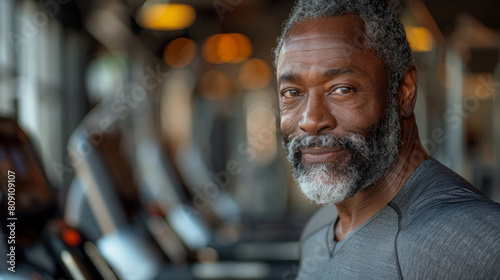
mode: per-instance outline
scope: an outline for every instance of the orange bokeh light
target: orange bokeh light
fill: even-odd
[[[202,49],[202,54],[206,61],[216,64],[228,63],[232,63],[234,64],[244,62],[253,52],[252,45],[248,37],[239,33],[225,33],[214,35],[205,40]]]
[[[188,5],[182,4],[155,4],[144,6],[140,9],[138,16],[138,23],[143,27],[156,30],[165,30],[163,31],[185,29],[192,25],[196,17],[196,13],[194,8]]]
[[[409,26],[404,28],[405,29],[410,46],[414,52],[429,52],[433,50],[434,43],[434,39],[431,32],[427,28],[423,27],[417,27]]]
[[[253,90],[262,88],[269,84],[271,77],[271,71],[267,63],[263,60],[254,58],[247,61],[241,66],[239,73],[239,80],[241,84],[245,87],[249,89],[253,89]]]
[[[193,40],[185,38],[179,38],[174,40],[168,44],[164,51],[163,57],[166,64],[170,66],[175,68],[179,68],[187,66],[193,60],[196,50],[196,46]]]

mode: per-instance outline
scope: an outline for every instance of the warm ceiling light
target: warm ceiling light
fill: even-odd
[[[239,33],[225,33],[223,34],[217,34],[206,39],[203,45],[203,56],[208,62],[216,64],[229,63],[240,63],[246,60],[252,53],[252,46],[250,41],[247,36]]]
[[[202,54],[205,60],[211,63],[222,63],[219,58],[218,55],[217,49],[217,45],[219,38],[222,35],[219,34],[212,36],[205,40],[202,47]]]
[[[230,62],[236,59],[238,59],[238,44],[235,37],[231,34],[222,34],[219,38],[217,44],[217,55],[220,60],[224,62]]]
[[[419,27],[409,26],[405,27],[407,38],[409,42],[411,49],[415,52],[428,52],[432,51],[434,43],[434,39],[431,33],[428,29],[424,27]]]
[[[239,74],[239,80],[241,84],[245,87],[249,89],[253,89],[253,90],[262,88],[269,84],[271,77],[271,72],[269,67],[267,63],[263,60],[254,58],[247,61],[241,66]]]
[[[196,46],[193,40],[185,38],[179,38],[174,40],[168,44],[164,51],[163,57],[166,64],[172,67],[176,68],[180,68],[188,65],[193,60],[196,50]]]
[[[157,30],[178,30],[187,28],[192,25],[196,17],[196,13],[193,7],[183,4],[153,4],[149,5],[144,5],[139,12],[138,17],[138,23],[145,28]]]

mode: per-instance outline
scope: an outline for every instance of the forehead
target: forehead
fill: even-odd
[[[329,17],[324,19],[308,20],[296,23],[290,29],[281,48],[277,65],[277,71],[278,75],[283,72],[297,70],[305,71],[306,69],[313,70],[317,68],[337,66],[340,67],[364,68],[364,70],[369,70],[374,67],[378,69],[380,62],[376,57],[373,51],[365,47],[366,35],[364,29],[364,23],[358,16],[350,15],[345,15],[336,17]]]

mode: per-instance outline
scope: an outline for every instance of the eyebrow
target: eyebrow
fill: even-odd
[[[292,82],[290,83],[296,82],[300,80],[300,78],[297,74],[291,73],[288,72],[281,75],[280,76],[278,79],[278,84],[280,84],[286,82]]]
[[[355,74],[355,70],[351,67],[341,67],[339,68],[335,68],[329,69],[325,71],[321,74],[322,77],[327,78],[331,78],[343,75],[350,74]],[[291,82],[291,83],[300,81],[301,79],[299,75],[295,73],[287,72],[283,73],[285,74],[280,75],[280,76],[277,81],[279,85],[280,84],[286,82]]]

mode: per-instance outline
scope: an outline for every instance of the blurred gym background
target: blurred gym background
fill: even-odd
[[[0,5],[0,117],[12,120],[2,128],[5,133],[0,155],[2,201],[6,196],[6,170],[17,170],[17,213],[38,221],[59,218],[64,224],[56,235],[68,246],[88,240],[82,251],[97,268],[84,273],[85,264],[62,260],[61,269],[42,262],[39,249],[34,249],[46,225],[25,223],[16,233],[28,236],[22,240],[19,261],[28,264],[26,270],[43,276],[65,275],[69,278],[89,278],[94,272],[106,279],[235,279],[292,279],[297,268],[298,252],[297,241],[304,223],[318,207],[304,198],[291,178],[290,168],[282,150],[276,87],[271,51],[294,2],[283,0],[91,0],[1,0]],[[487,196],[500,202],[500,72],[498,2],[491,0],[466,1],[390,0],[391,5],[405,26],[419,72],[419,83],[416,115],[422,142],[430,154],[470,181]],[[78,230],[68,236],[68,228]]]

